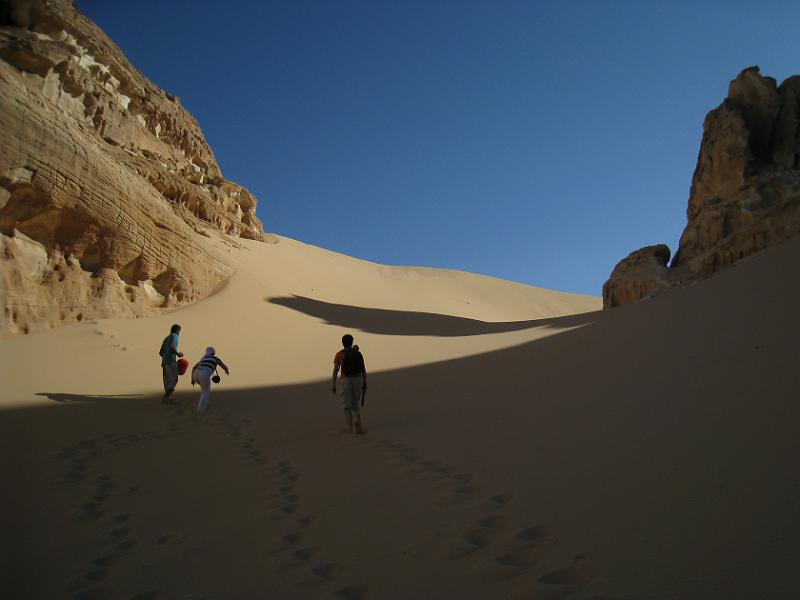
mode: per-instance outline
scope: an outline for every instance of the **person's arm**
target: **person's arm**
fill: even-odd
[[[218,365],[222,367],[226,374],[227,375],[231,374],[230,373],[229,369],[221,359],[217,358]]]
[[[336,381],[338,373],[340,368],[338,363],[334,362],[334,366],[332,374],[332,393],[335,394],[336,392]]]
[[[362,361],[362,375],[363,381],[362,390],[366,390],[367,388],[367,373],[365,365],[364,365]]]
[[[173,334],[171,342],[171,352],[177,356],[179,357],[183,357],[183,353],[179,352],[178,349],[178,336]]]

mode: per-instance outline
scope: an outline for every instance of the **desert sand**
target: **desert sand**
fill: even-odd
[[[234,274],[216,293],[193,305],[151,318],[96,320],[0,341],[2,472],[3,598],[340,598],[344,599],[457,598],[795,599],[800,597],[800,459],[797,351],[800,238],[759,254],[712,278],[610,311],[599,311],[601,299],[562,293],[450,270],[379,266],[269,234],[264,243],[214,236],[205,242],[226,253]],[[232,369],[213,390],[209,412],[196,415],[197,390],[182,376],[173,405],[161,405],[158,347],[173,322],[183,326],[180,348],[193,363],[210,344]],[[352,332],[366,357],[370,385],[363,414],[367,433],[360,437],[346,431],[339,401],[329,390],[332,359],[343,333]]]

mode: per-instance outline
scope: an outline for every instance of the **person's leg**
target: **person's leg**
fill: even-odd
[[[163,367],[163,375],[165,392],[161,402],[167,402],[172,393],[173,393],[178,381],[178,372],[176,363],[166,364]]]
[[[352,407],[354,427],[353,432],[359,434],[363,434],[364,432],[361,419],[360,410],[360,402],[363,383],[363,377],[352,378]]]
[[[364,432],[361,421],[360,410],[356,409],[352,410],[353,418],[353,425],[352,429],[353,433],[359,434],[363,434]]]
[[[205,411],[208,405],[210,397],[211,381],[211,373],[204,369],[198,369],[196,379],[200,386],[201,390],[200,398],[197,407],[197,412]]]
[[[168,365],[164,364],[166,365],[162,365],[162,376],[164,391],[162,398],[162,402],[166,402],[170,394],[169,390],[170,386],[169,384],[170,378],[168,367]]]
[[[343,394],[342,398],[346,421],[351,432],[356,433],[358,428],[355,424],[358,420],[358,401],[356,391],[357,380],[355,378],[345,377],[343,381]]]
[[[344,410],[345,419],[347,424],[348,430],[352,430],[353,424],[353,415],[352,411],[346,408]]]

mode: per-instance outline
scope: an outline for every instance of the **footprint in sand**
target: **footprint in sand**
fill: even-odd
[[[270,518],[273,520],[282,520],[288,518],[297,512],[298,506],[294,504],[290,504],[282,507],[270,513]]]
[[[104,579],[108,576],[108,570],[101,568],[97,568],[87,572],[83,577],[88,581],[93,583],[100,581]]]
[[[508,580],[526,574],[527,568],[500,563],[493,559],[487,559],[476,564],[473,569],[473,574],[478,581],[485,582],[496,582]]]
[[[495,558],[496,562],[511,567],[516,567],[529,568],[540,562],[543,558],[543,554],[538,550],[519,540],[512,540],[500,545],[499,552]]]
[[[130,528],[126,527],[121,527],[115,529],[110,532],[110,535],[112,538],[119,539],[127,537],[130,533]]]
[[[595,576],[594,571],[586,565],[574,565],[563,569],[558,569],[540,577],[537,584],[528,583],[512,590],[509,594],[509,600],[558,600],[576,594],[585,585],[594,580]],[[605,596],[594,595],[585,600],[613,600]]]
[[[67,471],[63,477],[59,482],[65,485],[72,485],[77,484],[83,482],[86,478],[85,473],[81,470],[74,470],[70,469],[72,470]]]
[[[497,514],[495,515],[490,515],[486,517],[479,519],[476,523],[477,526],[490,528],[503,529],[507,527],[510,521],[508,517],[504,515]]]
[[[434,470],[434,476],[439,480],[450,478],[453,474],[454,469],[446,466],[440,466]]]
[[[450,478],[458,485],[465,484],[472,481],[475,476],[470,473],[455,473]]]
[[[52,458],[59,460],[65,460],[69,459],[73,457],[77,451],[75,447],[69,446],[60,449],[52,455]]]
[[[129,551],[137,545],[138,545],[138,542],[134,540],[125,540],[116,545],[116,549],[120,551],[125,552]]]
[[[303,517],[296,520],[297,524],[301,526],[302,527],[306,527],[310,525],[310,524],[317,518],[311,515],[307,515]]]
[[[594,580],[595,576],[594,570],[587,565],[581,564],[576,564],[569,567],[553,571],[544,575],[539,578],[540,583],[549,585],[572,586],[578,586],[587,584]]]
[[[331,595],[331,598],[337,600],[368,600],[370,596],[369,587],[365,585],[352,585],[338,590]]]
[[[546,542],[551,544],[556,542],[558,538],[558,532],[553,526],[545,524],[529,527],[516,533],[516,539],[528,542],[532,545]]]
[[[277,480],[282,483],[291,483],[297,481],[299,477],[297,473],[291,472],[281,473],[277,478]]]
[[[254,449],[250,449],[243,452],[244,458],[257,460],[264,457],[261,451]]]
[[[274,559],[270,566],[273,571],[280,572],[285,572],[308,564],[313,559],[317,557],[320,553],[319,549],[315,547],[304,547],[290,552],[290,553]]]
[[[105,600],[111,597],[111,591],[101,588],[92,588],[81,591],[73,596],[73,600]]]
[[[112,490],[116,489],[117,485],[113,480],[110,475],[102,475],[97,478],[95,486],[96,485],[96,489],[108,492]]]
[[[500,538],[501,533],[495,529],[482,527],[476,527],[465,530],[461,535],[442,544],[436,553],[438,558],[446,560],[453,560],[463,557],[489,545],[496,541]]]
[[[461,486],[437,495],[433,500],[435,504],[447,506],[454,506],[466,503],[474,499],[480,490],[477,486],[471,485],[469,486]]]
[[[315,558],[319,555],[319,549],[314,547],[307,547],[299,549],[293,552],[293,555],[300,559],[304,561],[309,561]]]
[[[76,517],[76,520],[81,521],[92,521],[100,519],[105,514],[104,512],[102,503],[94,501],[88,502],[81,505],[80,510]]]
[[[177,542],[178,543],[183,543],[187,541],[188,537],[186,534],[174,533],[166,533],[158,537],[157,540],[158,545],[164,545]]]
[[[277,499],[284,499],[293,493],[294,489],[294,485],[282,485],[275,489],[275,491],[266,497],[270,500]]]
[[[507,596],[508,600],[562,600],[571,594],[573,590],[564,588],[556,589],[550,587],[527,583],[511,590]]]
[[[132,596],[131,596],[130,600],[157,600],[161,594],[158,591],[152,590],[138,593]]]
[[[281,465],[279,464],[277,468],[273,471],[279,476],[283,476],[290,475],[295,473],[295,468],[291,465]]]
[[[285,552],[292,549],[296,549],[301,542],[303,537],[302,533],[296,532],[285,535],[266,549],[266,553],[271,555]]]
[[[343,571],[343,569],[340,565],[333,563],[326,563],[314,567],[309,571],[315,576],[326,581],[331,581],[339,577]]]
[[[99,557],[93,560],[92,564],[100,567],[107,568],[112,566],[118,563],[123,557],[121,553],[110,553]]]
[[[277,495],[275,499],[267,503],[267,508],[271,510],[277,510],[287,505],[287,501],[285,495]]]
[[[505,506],[509,504],[513,499],[513,495],[509,494],[497,494],[488,498],[488,502],[495,504],[499,506]]]
[[[281,555],[271,561],[268,566],[269,570],[275,573],[286,573],[290,571],[304,566],[307,561],[305,561],[291,554],[289,555]]]
[[[428,478],[432,477],[441,478],[437,471],[438,469],[445,468],[439,460],[419,460],[408,468],[402,472],[406,474],[416,475],[423,478]]]

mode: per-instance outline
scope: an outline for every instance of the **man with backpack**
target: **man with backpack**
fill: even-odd
[[[177,358],[183,357],[183,353],[178,351],[178,339],[181,328],[177,323],[171,326],[169,335],[164,338],[159,353],[162,359],[162,368],[164,391],[164,395],[162,399],[162,403],[168,402],[170,395],[173,393],[178,381],[178,371]]]
[[[336,383],[337,375],[341,369],[341,392],[343,407],[348,428],[354,433],[363,434],[364,430],[361,423],[360,408],[363,396],[367,389],[367,375],[363,356],[359,350],[358,346],[353,346],[353,335],[347,334],[342,337],[343,349],[335,354],[332,378],[332,393],[336,394],[337,388]]]

